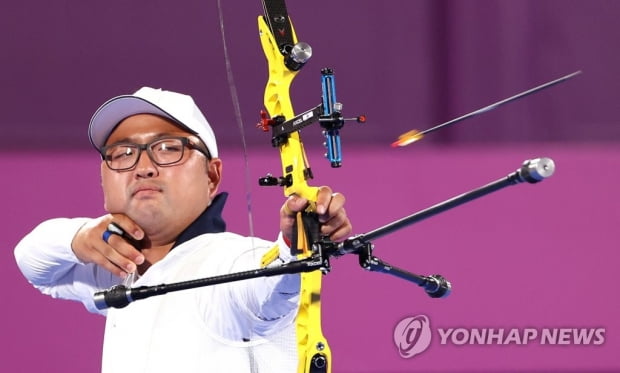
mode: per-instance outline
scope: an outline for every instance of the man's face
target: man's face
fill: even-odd
[[[181,162],[172,165],[159,166],[150,159],[146,151],[142,151],[136,166],[126,171],[115,171],[108,168],[104,161],[101,165],[101,174],[105,209],[111,213],[125,214],[142,228],[152,239],[173,240],[207,208],[217,191],[221,174],[221,162],[217,157],[208,162],[205,155],[199,151],[186,147]],[[199,142],[198,138],[159,116],[148,114],[139,114],[127,118],[119,124],[107,140],[106,145],[122,142],[145,144],[162,137],[175,136],[188,137],[195,145]]]

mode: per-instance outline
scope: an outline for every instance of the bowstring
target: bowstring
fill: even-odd
[[[243,122],[240,107],[239,99],[230,61],[226,39],[223,11],[221,4],[221,0],[217,0],[218,15],[222,40],[225,61],[227,80],[235,114],[235,118],[240,132],[243,149],[243,155],[245,171],[245,184],[246,202],[248,214],[249,235],[252,241],[252,250],[254,247],[254,229],[252,209],[252,199],[249,160]]]

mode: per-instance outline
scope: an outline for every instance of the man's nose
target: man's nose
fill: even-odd
[[[151,158],[147,150],[143,150],[139,155],[135,170],[137,175],[141,177],[155,177],[158,173],[158,169],[156,164]]]

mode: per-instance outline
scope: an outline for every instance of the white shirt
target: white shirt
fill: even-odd
[[[284,275],[242,281],[170,293],[133,302],[123,309],[108,309],[104,342],[102,369],[103,373],[120,372],[182,372],[294,372],[297,367],[297,354],[294,322],[299,299],[300,275]],[[98,266],[80,263],[71,250],[71,240],[87,219],[54,219],[43,223],[21,241],[15,250],[18,265],[28,280],[44,293],[60,298],[81,301],[89,311],[107,314],[94,306],[93,293],[120,283],[119,279]],[[130,286],[148,286],[197,279],[259,268],[261,257],[275,244],[256,238],[249,238],[230,233],[208,233],[196,237],[177,246],[164,258],[153,265]],[[279,264],[290,259],[289,249],[280,237],[276,243],[281,248]]]

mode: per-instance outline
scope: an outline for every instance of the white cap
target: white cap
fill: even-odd
[[[218,157],[216,138],[212,129],[205,117],[190,96],[165,90],[143,87],[132,95],[124,95],[113,98],[104,103],[94,114],[89,125],[89,140],[99,152],[108,138],[117,125],[127,117],[138,114],[155,114],[171,120],[183,128],[196,135],[203,141],[212,157]]]

